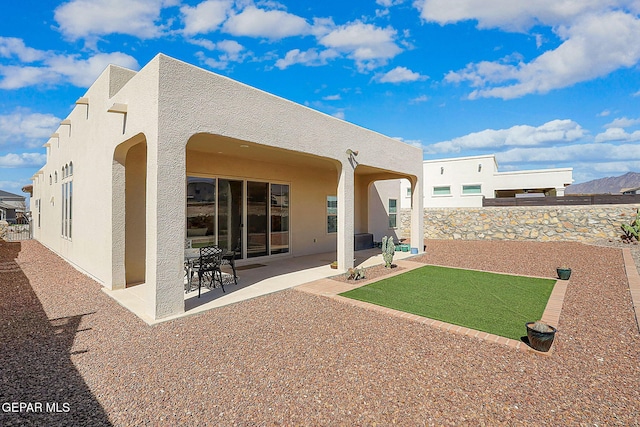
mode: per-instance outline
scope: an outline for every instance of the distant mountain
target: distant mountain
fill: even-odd
[[[621,176],[615,177],[608,177],[594,180],[583,183],[575,184],[569,186],[565,188],[565,195],[586,194],[620,194],[622,189],[640,187],[640,173],[630,172]]]

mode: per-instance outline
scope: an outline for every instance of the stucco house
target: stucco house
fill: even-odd
[[[184,312],[184,243],[199,244],[212,243],[239,251],[240,263],[336,251],[340,270],[354,266],[354,234],[375,232],[369,193],[375,181],[407,179],[416,194],[422,194],[422,152],[417,148],[161,54],[137,72],[110,65],[80,99],[46,144],[47,164],[33,176],[34,237],[82,271],[92,276],[111,291],[145,283],[145,311],[154,320]],[[422,241],[422,197],[414,197],[411,239]]]
[[[572,173],[572,168],[551,168],[547,169],[499,172],[495,154],[432,160],[423,161],[424,195],[424,207],[482,207],[482,198],[523,197],[564,196],[564,189],[573,182]],[[408,181],[402,180],[400,185],[401,208],[410,208],[412,197],[411,188]]]

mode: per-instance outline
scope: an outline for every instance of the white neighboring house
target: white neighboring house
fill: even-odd
[[[159,319],[185,312],[184,277],[185,245],[214,244],[236,252],[240,262],[254,262],[335,251],[339,269],[354,267],[355,236],[378,233],[370,219],[377,204],[369,202],[371,186],[378,181],[406,179],[422,194],[422,151],[415,147],[169,57],[159,54],[138,72],[110,65],[80,99],[46,144],[47,164],[33,176],[34,238],[113,291],[139,285],[143,310],[152,319]],[[423,238],[422,197],[414,197],[411,236],[416,242]]]
[[[564,189],[573,182],[572,173],[572,168],[563,168],[499,172],[495,155],[486,155],[423,161],[424,194],[424,207],[482,207],[482,198],[564,196]],[[401,208],[411,208],[411,192],[408,181],[401,180],[400,188]]]

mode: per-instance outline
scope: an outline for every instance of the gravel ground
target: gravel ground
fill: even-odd
[[[330,299],[289,290],[150,327],[107,297],[95,282],[83,276],[35,241],[18,243],[0,242],[0,340],[3,346],[0,355],[0,425],[72,426],[195,425],[249,426],[306,425],[320,426],[417,425],[640,425],[640,336],[635,322],[620,249],[575,243],[429,241],[423,262],[552,277],[559,263],[573,267],[552,356],[531,354],[350,306]],[[6,412],[6,402],[58,402],[60,412]]]

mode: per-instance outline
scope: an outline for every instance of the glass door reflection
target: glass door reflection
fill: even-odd
[[[188,177],[187,192],[187,209],[186,216],[187,238],[194,248],[215,244],[215,235],[214,220],[216,212],[216,183],[215,179],[210,178]]]
[[[267,205],[269,187],[268,183],[260,182],[247,182],[247,258],[263,256],[268,255],[268,203]]]
[[[218,179],[218,225],[217,236],[218,246],[230,251],[236,251],[236,259],[242,258],[242,220],[243,198],[243,181],[222,179]]]

